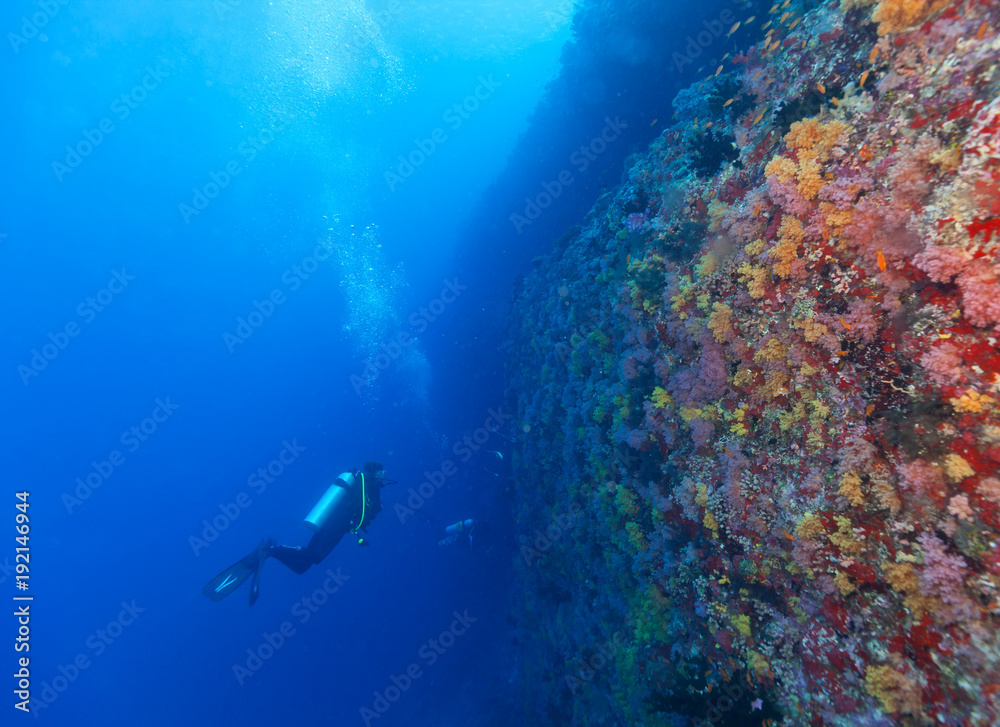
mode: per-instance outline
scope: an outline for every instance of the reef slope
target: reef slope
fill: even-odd
[[[521,541],[518,617],[525,633],[522,677],[530,716],[557,724],[775,723],[811,725],[1000,724],[1000,390],[1000,99],[1000,4],[980,1],[848,0],[838,3],[775,6],[768,37],[677,97],[675,123],[632,164],[620,189],[600,200],[583,227],[569,231],[520,284],[513,298],[506,350],[508,394],[523,432],[515,458],[515,493]]]

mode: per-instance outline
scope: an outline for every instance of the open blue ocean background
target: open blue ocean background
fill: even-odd
[[[675,91],[733,47],[714,37],[699,59],[677,64],[689,37],[742,3],[509,1],[209,0],[11,0],[0,7],[0,94],[3,100],[0,254],[3,385],[0,587],[12,598],[15,492],[30,492],[31,697],[43,702],[34,717],[12,709],[15,619],[3,618],[4,724],[97,725],[357,725],[396,676],[418,663],[421,673],[372,725],[503,725],[552,723],[518,713],[518,643],[509,614],[511,560],[520,556],[502,467],[487,450],[510,454],[510,445],[496,434],[466,458],[454,447],[503,412],[503,328],[513,281],[621,178],[627,156],[647,145],[669,121]],[[267,536],[295,546],[309,540],[302,519],[338,473],[380,459],[399,483],[383,491],[384,508],[362,549],[346,538],[324,563],[300,577],[269,561],[259,602],[248,609],[245,588],[219,604],[206,601],[200,587]],[[400,516],[395,509],[448,459],[457,470],[419,509],[440,524],[476,516],[494,524],[489,553],[442,547],[428,518]],[[530,224],[513,223],[563,170],[574,178]],[[451,626],[457,613],[476,620],[430,665],[421,650]],[[295,631],[242,680],[237,672],[287,621]],[[340,575],[341,587],[303,621],[301,602],[328,581],[328,569]],[[614,139],[581,170],[573,153],[610,127]],[[267,482],[254,477],[286,452]],[[505,434],[531,437],[510,420]]]

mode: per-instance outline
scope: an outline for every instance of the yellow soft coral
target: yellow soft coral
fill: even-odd
[[[953,398],[949,401],[957,412],[980,413],[995,402],[992,398],[981,394],[974,389],[969,388],[966,394],[959,397]]]
[[[836,230],[845,227],[850,224],[853,218],[853,214],[851,210],[840,210],[834,204],[827,202],[821,202],[819,206],[820,211],[824,216],[827,225]]]
[[[783,361],[786,357],[789,349],[776,337],[769,338],[764,346],[755,351],[753,357],[754,361],[758,363],[778,361]]]
[[[944,460],[944,467],[946,475],[951,482],[956,483],[973,476],[975,472],[969,463],[962,457],[954,452],[946,456]]]
[[[852,506],[857,507],[863,506],[865,502],[865,498],[860,487],[861,481],[855,472],[851,471],[844,475],[841,479],[838,493],[848,499]]]
[[[824,123],[819,122],[814,116],[801,121],[793,123],[784,138],[789,147],[800,152],[800,159],[808,157],[818,158],[819,162],[826,161],[830,150],[834,147],[841,136],[850,128],[842,122],[835,120]]]
[[[738,271],[740,278],[740,282],[746,285],[750,297],[758,300],[762,298],[766,295],[768,272],[764,267],[744,262],[739,266]]]
[[[819,164],[815,159],[807,158],[801,161],[798,172],[798,189],[803,198],[810,200],[815,199],[819,192],[825,184],[821,174],[821,169]]]
[[[673,400],[667,391],[660,387],[655,387],[650,398],[653,403],[655,408],[662,409],[673,405]]]
[[[942,9],[948,4],[949,0],[880,0],[872,16],[872,20],[879,24],[878,33],[882,35],[897,33],[921,23],[930,15]]]
[[[731,329],[732,325],[733,310],[727,305],[716,301],[713,305],[713,311],[708,320],[708,328],[712,331],[717,342],[723,342]]]
[[[798,247],[805,238],[805,232],[801,222],[798,218],[790,215],[784,217],[778,231],[779,241],[768,253],[773,263],[774,273],[781,277],[788,277],[791,273],[792,262],[796,259],[798,252]]]
[[[913,565],[905,562],[883,565],[887,580],[894,590],[904,595],[904,605],[910,612],[915,621],[920,621],[924,615],[934,608],[934,600],[922,594],[919,576]]]
[[[849,595],[856,590],[856,586],[845,572],[841,571],[836,574],[833,581],[843,596]]]
[[[920,687],[912,681],[899,670],[890,665],[870,666],[865,677],[865,687],[867,692],[881,701],[883,711],[890,714],[898,712],[906,714],[913,714],[919,712],[921,695]]]
[[[822,336],[830,331],[827,326],[818,322],[811,318],[806,318],[801,320],[795,321],[794,325],[802,329],[807,342],[814,343]]]
[[[823,525],[821,517],[815,514],[807,513],[799,523],[796,529],[796,536],[802,539],[812,539],[825,533],[825,529]]]
[[[796,176],[797,170],[797,164],[791,159],[780,155],[774,157],[767,165],[765,169],[765,175],[769,176],[773,175],[777,176],[780,182],[785,183]]]

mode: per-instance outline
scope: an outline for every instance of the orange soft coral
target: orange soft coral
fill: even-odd
[[[880,35],[900,32],[921,23],[930,15],[938,11],[947,5],[950,0],[880,0],[872,16],[873,21],[879,23],[878,31]]]

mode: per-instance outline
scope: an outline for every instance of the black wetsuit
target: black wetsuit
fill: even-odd
[[[268,554],[296,573],[301,574],[305,572],[312,566],[321,563],[337,545],[347,530],[331,518],[324,527],[314,533],[306,547],[296,546],[275,545],[269,549]],[[362,509],[362,489],[361,482],[362,472],[352,472],[357,483],[351,490],[356,500],[352,506],[351,521],[357,521],[361,516],[364,509],[364,521],[352,530],[366,529],[381,509],[380,484],[369,472],[365,477],[364,494],[366,501]]]

